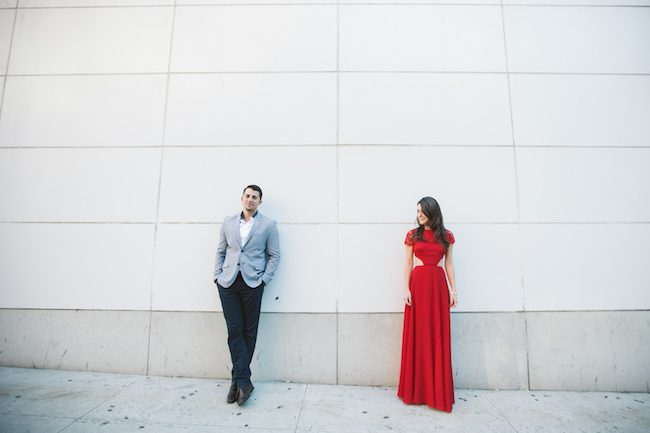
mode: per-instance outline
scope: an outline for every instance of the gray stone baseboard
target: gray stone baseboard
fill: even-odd
[[[454,378],[456,388],[495,389],[522,389],[596,391],[650,391],[650,311],[616,311],[612,312],[530,312],[452,313],[452,343]],[[225,322],[221,313],[189,312],[35,310],[1,309],[0,314],[0,366],[42,368],[190,377],[229,378],[231,369]],[[342,314],[262,313],[258,342],[252,366],[254,381],[276,380],[315,383],[356,385],[397,386],[401,355],[402,313],[348,313]]]

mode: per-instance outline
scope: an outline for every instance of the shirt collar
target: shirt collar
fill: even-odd
[[[256,213],[251,217],[251,221],[253,221],[257,216],[259,212],[260,211],[256,211]],[[241,221],[245,221],[244,219],[243,210],[240,214],[240,219]]]

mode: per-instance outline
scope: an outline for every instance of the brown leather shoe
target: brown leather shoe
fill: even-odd
[[[238,405],[240,406],[242,405],[249,399],[250,395],[254,389],[254,387],[251,382],[251,384],[238,387],[237,400]]]
[[[235,403],[233,402],[237,401],[238,389],[237,385],[235,381],[232,381],[227,397],[227,403],[230,404]]]

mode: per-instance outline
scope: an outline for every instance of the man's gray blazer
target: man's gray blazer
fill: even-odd
[[[217,250],[213,280],[223,287],[230,287],[240,271],[245,282],[249,287],[259,287],[263,281],[266,285],[271,281],[277,268],[280,258],[279,236],[277,228],[276,221],[263,215],[258,211],[246,243],[242,246],[239,225],[241,214],[226,217],[221,227],[219,243]]]

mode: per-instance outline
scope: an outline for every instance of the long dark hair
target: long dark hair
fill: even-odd
[[[447,231],[444,226],[442,213],[438,203],[433,197],[424,197],[417,203],[420,205],[422,212],[428,219],[426,226],[430,228],[435,236],[436,242],[444,247],[445,251],[448,249],[449,243],[447,239]],[[420,225],[418,220],[416,217],[416,222],[418,226],[412,237],[412,242],[420,241],[424,241],[423,234],[424,236],[425,225]]]

